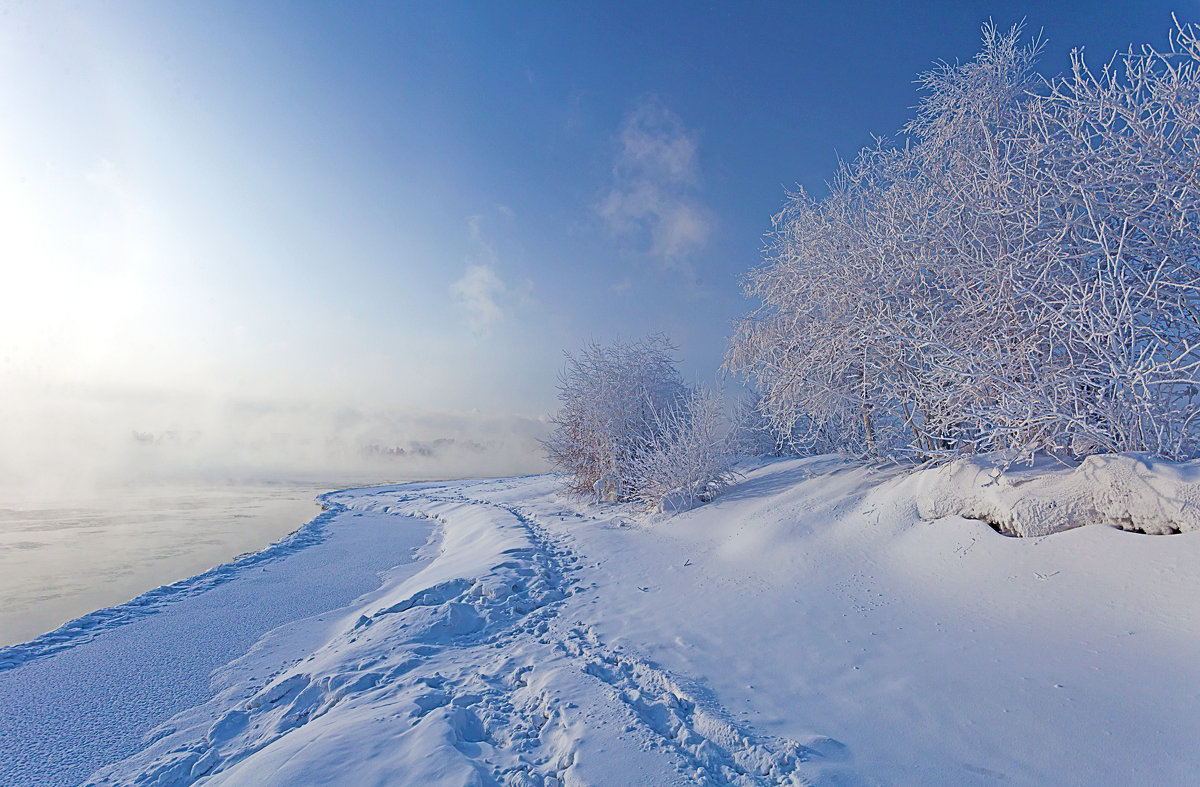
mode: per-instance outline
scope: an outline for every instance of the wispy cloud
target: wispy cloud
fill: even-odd
[[[498,256],[493,244],[485,238],[482,230],[483,216],[473,215],[467,221],[472,250],[462,276],[450,285],[450,295],[466,317],[469,328],[476,334],[485,335],[497,324],[504,320],[508,313],[507,304],[515,298],[519,300],[528,296],[512,290],[498,274]],[[505,206],[498,206],[497,210],[503,217],[512,218],[513,212]]]
[[[498,299],[502,297],[507,290],[505,283],[501,280],[491,265],[483,264],[468,264],[462,277],[452,283],[450,287],[451,295],[462,310],[466,313],[469,326],[476,333],[485,333],[494,325],[503,319],[505,312]]]
[[[614,164],[612,188],[597,209],[612,231],[620,235],[644,236],[648,240],[649,252],[671,267],[686,268],[686,258],[704,247],[710,234],[712,221],[709,213],[698,198],[700,179],[698,135],[685,127],[681,119],[655,97],[644,101],[626,117],[619,135],[620,148]]]

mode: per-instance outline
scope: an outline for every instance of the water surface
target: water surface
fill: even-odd
[[[0,646],[26,641],[90,611],[121,603],[155,587],[186,578],[247,552],[256,551],[292,532],[320,512],[315,496],[336,487],[291,483],[252,483],[230,484],[193,483],[112,489],[103,495],[40,502],[0,500]]]

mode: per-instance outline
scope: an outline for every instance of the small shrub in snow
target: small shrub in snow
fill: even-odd
[[[730,430],[722,399],[714,392],[698,389],[689,393],[677,406],[661,414],[649,439],[633,464],[633,489],[631,497],[650,508],[666,513],[682,511],[713,499],[725,489],[733,478],[732,470],[734,459]]]
[[[734,455],[752,457],[770,455],[777,456],[795,452],[792,435],[788,434],[780,434],[763,409],[761,397],[756,397],[740,400],[734,410],[730,434],[731,448]]]
[[[570,489],[581,494],[595,494],[599,499],[628,500],[633,492],[640,457],[653,446],[669,412],[679,407],[688,393],[676,369],[671,344],[664,336],[652,336],[637,342],[616,342],[608,346],[592,343],[576,354],[567,354],[567,366],[560,376],[559,389],[560,410],[552,422],[556,428],[543,444],[550,462],[567,478]]]
[[[672,357],[673,348],[663,336],[653,336],[639,342],[589,345],[576,355],[567,354],[567,366],[559,380],[560,411],[553,420],[556,428],[544,444],[550,462],[566,477],[569,488],[578,493],[593,495],[598,502],[636,501],[655,509],[672,494],[670,509],[679,510],[716,497],[730,481],[733,458],[730,430],[722,399],[712,391],[688,389],[681,381]]]

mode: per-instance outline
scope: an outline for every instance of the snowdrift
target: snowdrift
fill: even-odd
[[[957,460],[943,467],[921,472],[922,492],[917,500],[920,515],[932,519],[955,515],[982,520],[1006,535],[1026,537],[1044,536],[1086,525],[1101,524],[1146,534],[1173,534],[1200,530],[1200,460],[1184,463],[1161,461],[1148,455],[1131,453],[1087,457],[1076,468],[1055,468],[1044,460],[1030,469],[1003,469],[1003,458],[993,455]]]
[[[667,671],[600,640],[590,626],[564,617],[559,603],[582,589],[576,579],[579,558],[560,552],[547,538],[540,523],[521,506],[465,495],[458,489],[414,498],[359,493],[346,505],[352,510],[434,520],[440,540],[436,557],[422,571],[360,607],[339,633],[305,659],[274,674],[265,685],[233,685],[201,711],[175,721],[184,730],[167,735],[140,755],[96,774],[89,783],[99,785],[296,784],[333,771],[347,783],[435,785],[499,784],[538,787],[563,784],[808,784],[824,757],[792,740],[776,740],[738,727]],[[664,759],[647,754],[658,748],[671,755]],[[573,511],[552,516],[579,518]]]

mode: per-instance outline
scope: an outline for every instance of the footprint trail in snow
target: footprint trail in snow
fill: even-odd
[[[170,721],[143,752],[92,775],[91,784],[289,784],[313,782],[512,785],[707,784],[753,785],[845,783],[853,780],[836,745],[818,751],[789,740],[761,735],[731,719],[705,689],[622,647],[609,647],[575,612],[588,591],[576,556],[562,537],[556,538],[529,509],[492,499],[506,488],[493,483],[463,483],[413,492],[358,490],[338,495],[348,517],[364,511],[433,519],[437,524],[440,552],[420,573],[355,603],[324,646],[271,669],[252,652],[237,665],[237,676],[213,700]]]

